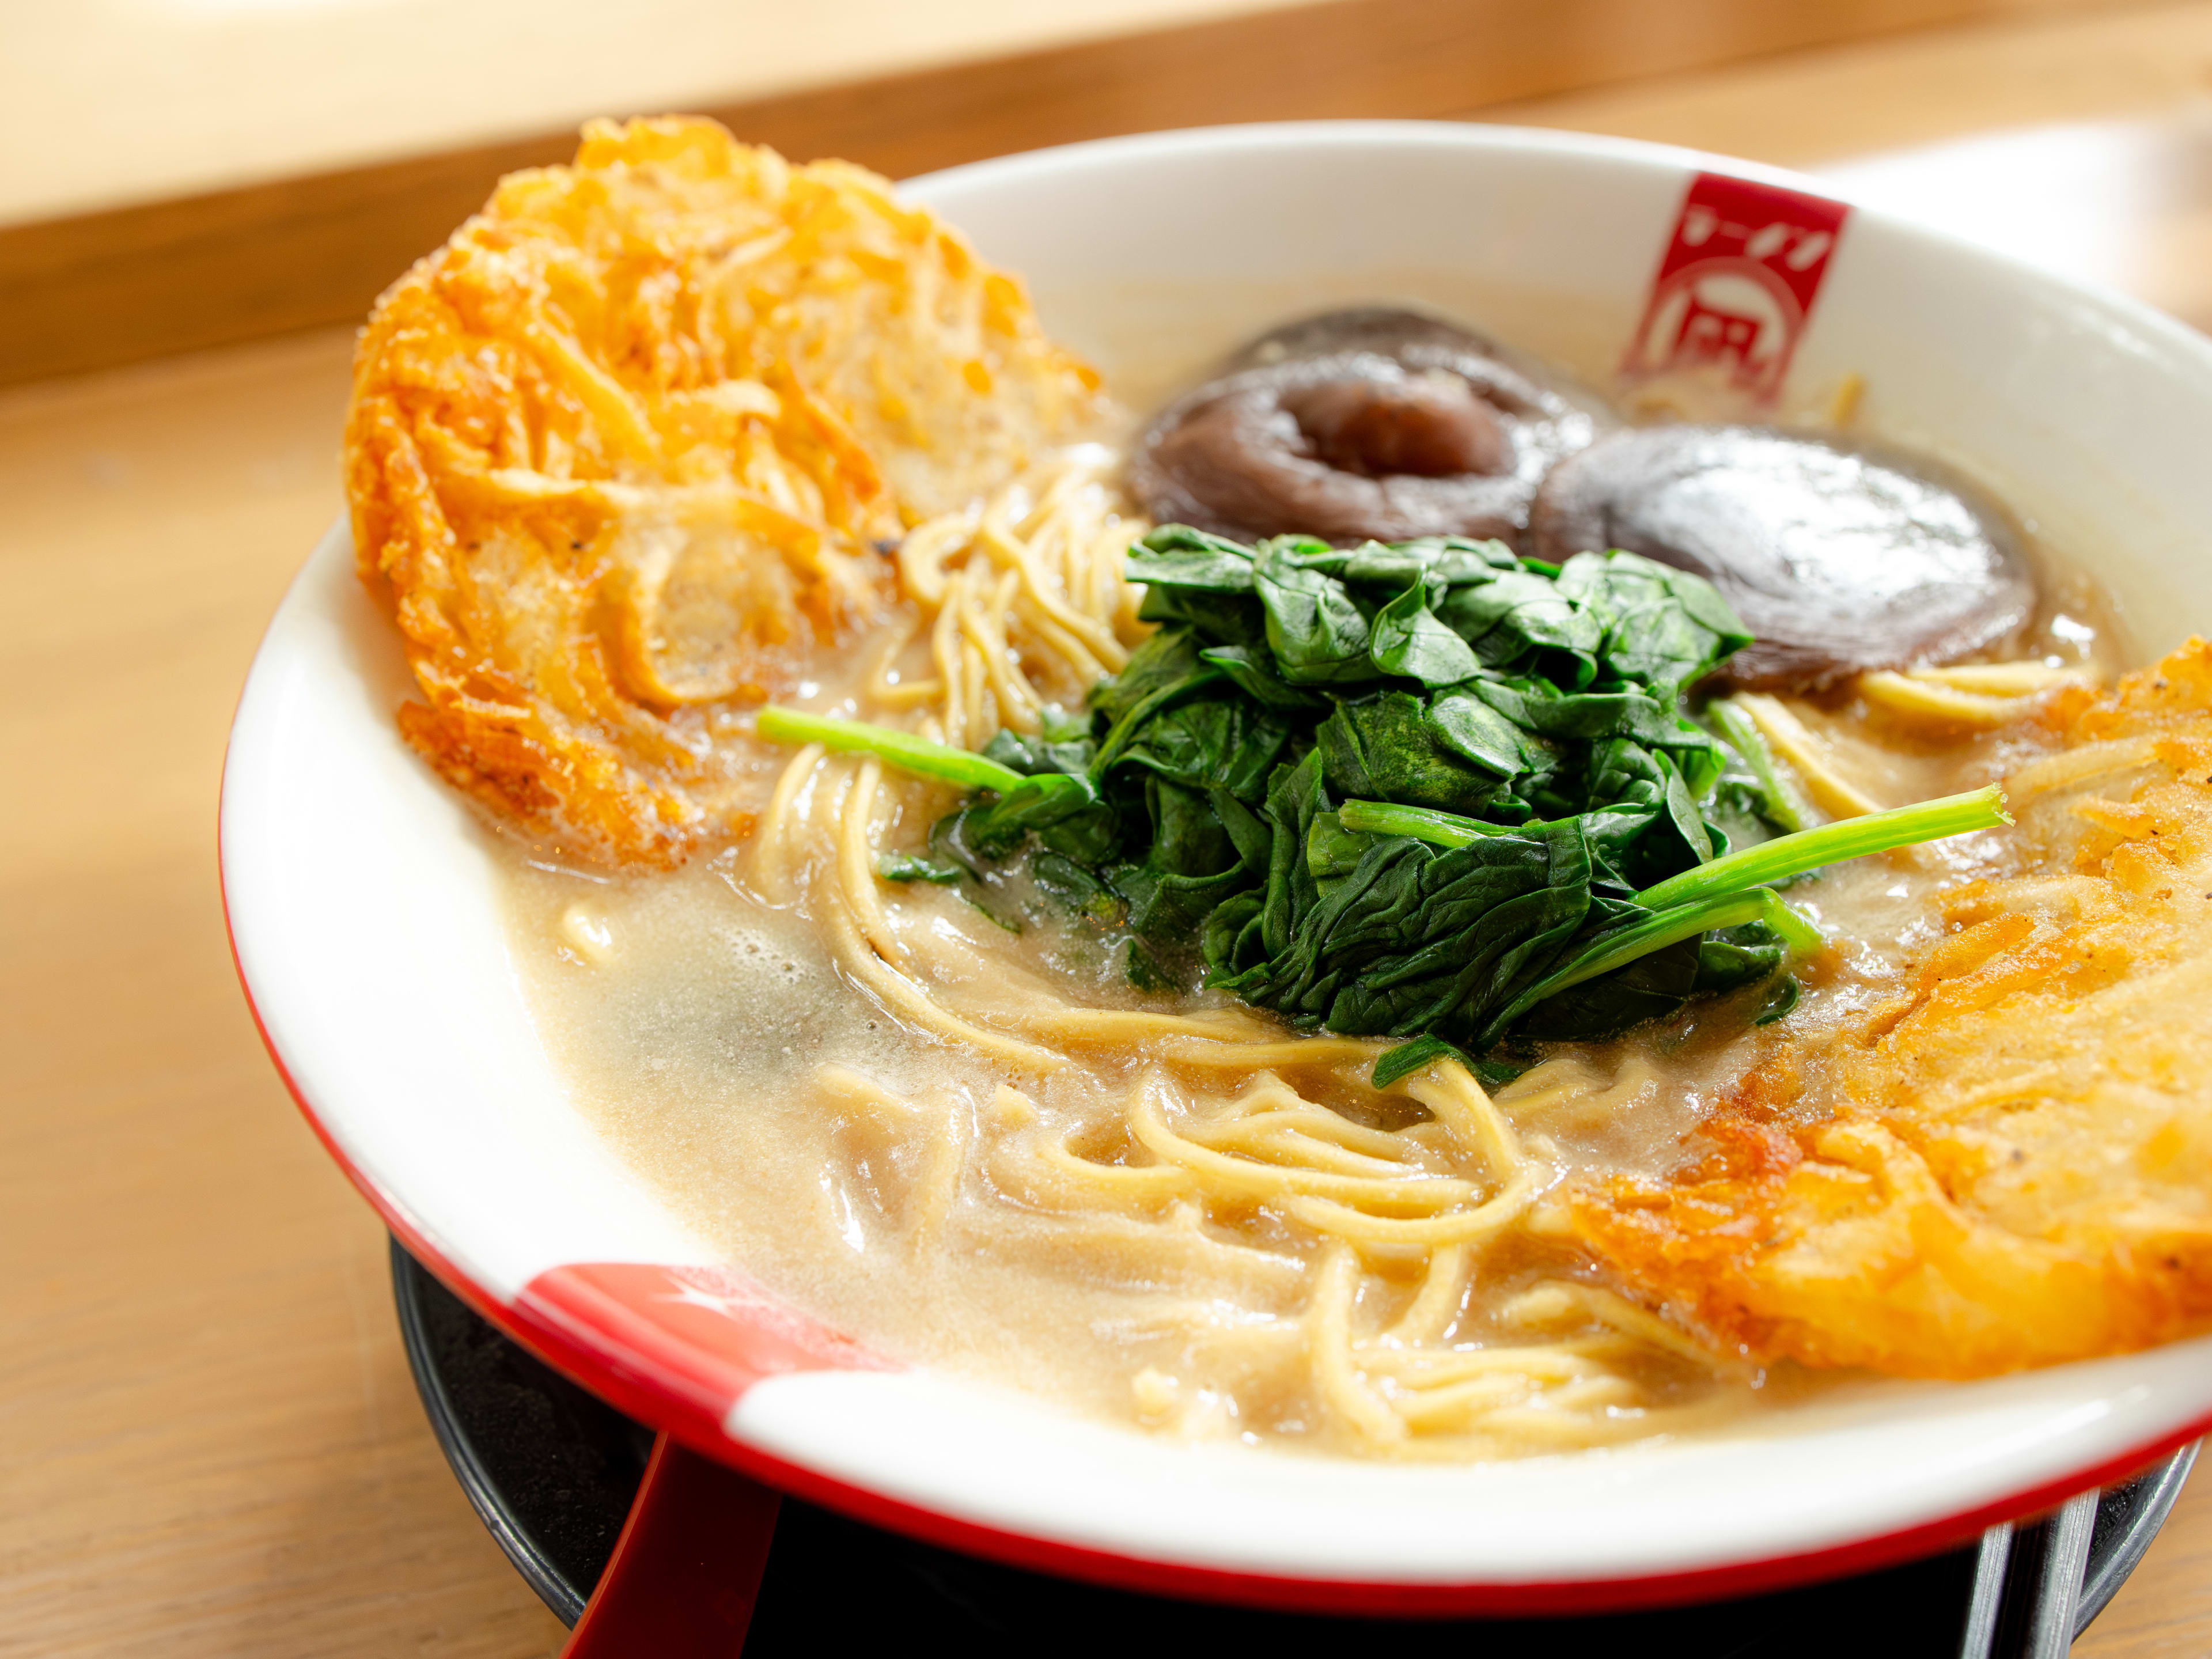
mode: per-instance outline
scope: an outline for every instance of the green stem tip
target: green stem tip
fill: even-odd
[[[1541,831],[1547,825],[1538,823],[1514,825],[1496,824],[1438,810],[1364,799],[1349,799],[1339,810],[1339,820],[1346,830],[1363,833],[1407,836],[1449,848],[1465,848],[1479,839]]]
[[[869,753],[906,771],[974,789],[988,789],[1005,794],[1025,781],[1023,775],[974,753],[925,739],[914,734],[864,722],[828,717],[771,705],[760,710],[755,730],[763,739],[789,744],[819,743],[830,750]]]
[[[1842,819],[1729,853],[1638,893],[1637,902],[1655,910],[1779,881],[1818,868],[1881,852],[2011,823],[2000,788],[1990,787],[1875,813]]]

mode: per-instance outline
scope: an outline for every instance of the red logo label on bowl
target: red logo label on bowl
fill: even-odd
[[[1757,402],[1771,402],[1778,395],[1797,340],[1810,314],[1849,209],[1843,204],[1736,178],[1699,173],[1689,185],[1621,372],[1642,378],[1667,371],[1716,374]]]

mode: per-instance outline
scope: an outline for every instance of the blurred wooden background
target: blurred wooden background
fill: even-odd
[[[342,45],[321,125],[313,87],[296,88],[256,149],[244,105],[221,109],[208,52],[141,44],[135,122],[57,128],[67,97],[26,83],[67,67],[15,8],[0,27],[0,379],[33,380],[0,396],[0,490],[15,528],[0,546],[9,624],[0,635],[0,765],[11,783],[0,828],[0,1316],[9,1338],[0,1362],[0,1654],[210,1656],[551,1655],[562,1633],[501,1559],[447,1474],[414,1398],[392,1321],[380,1228],[296,1118],[245,1016],[223,942],[213,848],[216,784],[229,713],[260,629],[294,568],[341,505],[335,462],[353,319],[372,295],[479,199],[497,169],[562,155],[561,123],[593,106],[574,75],[532,104],[530,55],[463,32],[408,40],[424,9],[397,0],[380,36],[363,1],[324,8]],[[721,80],[673,22],[606,43],[608,102],[696,101],[800,155],[842,151],[896,173],[1088,134],[1229,118],[1365,113],[1506,119],[1663,139],[1838,173],[1885,201],[2133,290],[2201,325],[2212,310],[2212,0],[2140,6],[2027,0],[1334,0],[1316,6],[1088,2],[1042,30],[1034,7],[963,2],[931,39],[860,27],[890,14],[838,0],[850,33]],[[2212,1652],[2212,1485],[2200,1480],[2136,1577],[2076,1651],[2112,1659]],[[438,50],[461,55],[411,128],[360,89]],[[468,52],[507,67],[473,126],[435,124],[466,106]],[[44,198],[24,185],[20,157],[87,143]],[[225,128],[156,155],[161,102]],[[233,27],[270,0],[171,0]],[[249,53],[239,76],[293,72]],[[159,351],[254,339],[152,362]]]
[[[1164,28],[1006,51],[1038,33],[1036,19],[1062,15],[1091,35],[1106,21],[1104,0],[1010,12],[992,0],[931,8],[939,40],[903,40],[862,0],[784,9],[809,26],[781,43],[809,80],[792,88],[739,40],[713,41],[747,69],[745,97],[700,81],[694,32],[673,29],[675,5],[657,0],[601,47],[603,99],[574,112],[652,110],[672,93],[753,139],[802,158],[835,153],[898,178],[1009,151],[1125,132],[1224,122],[1332,117],[1445,117],[1508,100],[1571,95],[1807,47],[1890,37],[1973,19],[1997,30],[2112,9],[2088,0],[1334,0],[1255,10],[1251,0],[1122,0],[1121,11],[1152,21],[1233,10]],[[331,84],[321,121],[271,101],[262,68],[250,85],[225,86],[223,59],[202,65],[208,83],[167,80],[172,120],[191,132],[229,96],[245,115],[201,133],[204,148],[234,149],[258,116],[271,139],[320,157],[345,156],[379,144],[410,148],[367,162],[179,193],[175,186],[207,178],[179,161],[192,150],[129,125],[132,144],[90,133],[62,151],[50,122],[19,141],[67,155],[76,212],[41,217],[58,198],[24,168],[0,198],[0,385],[356,318],[387,280],[479,204],[499,173],[565,159],[574,146],[573,120],[538,125],[514,88],[564,32],[523,13],[505,38],[478,48],[495,106],[511,130],[487,142],[439,143],[483,131],[482,98],[398,125],[383,99],[357,109],[344,94],[365,81],[408,87],[422,52],[465,56],[476,31],[426,34],[412,52],[404,31],[338,35],[343,9],[328,14],[328,59],[310,56],[314,37],[289,44],[295,71]],[[0,127],[36,122],[40,99],[8,102],[10,75],[40,91],[37,52],[0,53]],[[473,0],[456,15],[507,9],[509,0]]]

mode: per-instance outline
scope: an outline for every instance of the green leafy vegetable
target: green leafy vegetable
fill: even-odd
[[[1557,591],[1588,612],[1607,619],[1602,651],[1611,670],[1621,678],[1638,682],[1667,702],[1753,639],[1716,588],[1690,573],[1617,550],[1580,553],[1560,568],[1556,580]]]
[[[1777,978],[1753,1018],[1753,1024],[1762,1026],[1778,1022],[1794,1010],[1802,994],[1802,985],[1794,976],[1784,975]]]
[[[1406,677],[1433,687],[1449,686],[1475,676],[1480,665],[1467,641],[1441,621],[1431,610],[1431,590],[1425,580],[1415,580],[1377,612],[1370,633],[1369,655],[1374,666],[1387,674]]]
[[[1771,930],[1791,949],[1802,956],[1816,953],[1824,943],[1819,931],[1790,908],[1771,889],[1759,888],[1686,903],[1656,912],[1642,921],[1602,934],[1515,999],[1493,1021],[1492,1036],[1536,1004],[1583,981],[1613,971],[1680,942],[1698,938],[1712,931],[1757,921]]]
[[[1171,525],[1133,548],[1127,568],[1158,629],[1091,696],[1087,720],[1050,716],[1036,737],[1000,732],[978,757],[885,729],[771,708],[759,718],[763,737],[860,750],[977,793],[931,830],[929,857],[884,860],[886,878],[949,883],[990,913],[1005,872],[1020,863],[1074,915],[1126,935],[1128,976],[1148,990],[1209,982],[1304,1027],[1400,1038],[1375,1070],[1384,1085],[1446,1055],[1478,1062],[1504,1040],[1602,1036],[1710,996],[1771,981],[1752,1018],[1781,1018],[1796,994],[1784,965],[1820,949],[1820,937],[1769,884],[1838,860],[2005,821],[1994,789],[1803,830],[1733,849],[1728,825],[1749,839],[1793,823],[1791,800],[1741,711],[1716,702],[1710,732],[1685,715],[1685,691],[1750,638],[1720,595],[1697,577],[1620,551],[1582,554],[1555,568],[1492,543],[1445,537],[1341,550],[1299,536],[1245,545]]]
[[[1254,565],[1258,591],[1266,617],[1265,640],[1283,678],[1295,685],[1332,684],[1373,681],[1381,676],[1369,655],[1371,635],[1367,616],[1343,583],[1300,562],[1300,552],[1327,550],[1324,544],[1288,537],[1261,544]]]
[[[963,873],[959,866],[950,862],[900,854],[884,854],[878,858],[876,866],[877,874],[881,879],[899,883],[918,881],[941,885],[957,885]]]
[[[1329,787],[1340,793],[1370,797],[1465,813],[1479,811],[1497,792],[1502,779],[1467,760],[1441,738],[1421,698],[1403,690],[1390,690],[1362,701],[1341,702],[1316,732]]]
[[[1465,1066],[1473,1064],[1462,1050],[1436,1036],[1425,1035],[1386,1051],[1377,1060],[1372,1071],[1371,1082],[1376,1089],[1382,1090],[1440,1060],[1453,1060]]]

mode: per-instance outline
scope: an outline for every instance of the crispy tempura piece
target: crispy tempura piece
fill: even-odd
[[[2107,694],[2062,690],[2045,714],[2065,744],[2007,780],[2018,822],[2011,872],[1941,894],[1948,936],[1898,983],[1893,999],[1826,1041],[1780,1038],[1703,1138],[1702,1158],[1665,1182],[1622,1179],[1584,1187],[1573,1199],[1578,1229],[1622,1280],[1757,1358],[1960,1378],[2141,1348],[2212,1324],[2212,646],[2197,640]]]
[[[1045,338],[1017,281],[981,264],[956,232],[894,201],[884,179],[839,161],[796,167],[703,120],[667,119],[587,126],[574,165],[508,176],[482,212],[382,296],[361,340],[346,443],[354,535],[363,578],[395,613],[424,701],[400,711],[401,730],[444,776],[527,831],[591,859],[672,864],[703,836],[745,827],[730,808],[723,737],[736,710],[793,678],[803,651],[885,602],[892,574],[878,547],[921,518],[978,497],[1091,416],[1097,377]]]

